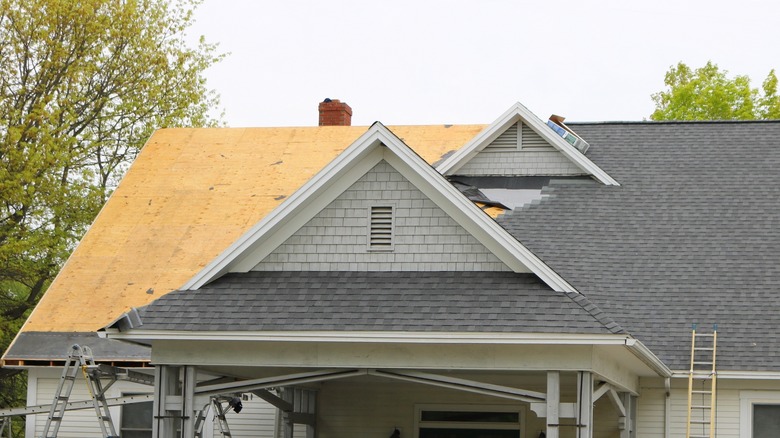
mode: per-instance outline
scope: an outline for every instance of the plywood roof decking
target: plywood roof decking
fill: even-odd
[[[132,307],[142,306],[181,286],[246,231],[276,207],[366,131],[367,127],[303,127],[299,128],[244,128],[162,129],[154,134],[24,326],[23,331],[90,332],[103,327]],[[484,125],[390,126],[389,128],[428,162],[435,162],[448,152],[458,149],[483,129]]]

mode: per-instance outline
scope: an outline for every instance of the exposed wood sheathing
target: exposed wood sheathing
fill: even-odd
[[[23,331],[95,332],[132,307],[142,306],[182,285],[338,155],[364,132],[367,127],[306,127],[302,128],[252,128],[162,129],[153,135],[24,326]],[[392,131],[431,164],[447,153],[458,149],[483,129],[483,125],[438,126],[390,126]]]

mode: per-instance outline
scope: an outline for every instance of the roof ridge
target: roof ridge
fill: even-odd
[[[631,334],[621,326],[617,322],[581,293],[573,292],[565,292],[566,296],[578,305],[613,334]]]

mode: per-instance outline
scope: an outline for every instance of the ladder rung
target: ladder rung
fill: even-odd
[[[712,392],[713,391],[705,390],[692,390],[691,392],[695,394],[711,394]]]
[[[696,333],[695,336],[698,337],[713,337],[714,335],[714,333]]]
[[[702,409],[704,410],[711,409],[711,406],[709,405],[693,405],[692,404],[691,409]]]
[[[712,347],[694,347],[694,350],[697,351],[711,351],[715,349]]]

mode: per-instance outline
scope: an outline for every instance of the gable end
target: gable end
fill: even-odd
[[[258,271],[511,271],[504,263],[386,161],[382,160],[312,218],[251,270]]]

